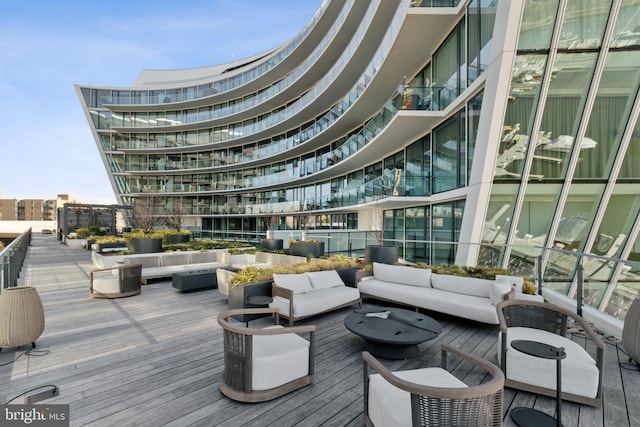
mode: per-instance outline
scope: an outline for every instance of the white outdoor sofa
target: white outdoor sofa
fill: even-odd
[[[522,277],[500,276],[493,280],[489,280],[432,273],[430,269],[423,269],[405,266],[401,266],[373,263],[373,271],[363,272],[372,275],[362,278],[357,285],[362,298],[372,298],[443,313],[485,323],[497,325],[499,322],[496,308],[496,304],[507,298],[528,298],[536,300],[542,300],[541,296],[531,296],[521,294],[513,283],[520,283],[520,291],[522,284]]]
[[[146,285],[148,280],[162,278],[172,277],[173,273],[191,271],[216,269],[229,266],[230,254],[225,251],[208,251],[204,252],[196,251],[186,251],[182,252],[168,252],[140,255],[124,258],[124,265],[135,264],[142,264],[142,275],[141,282]]]
[[[346,286],[335,269],[326,271],[310,272],[299,274],[273,274],[274,281],[272,287],[273,301],[269,306],[273,308],[278,308],[281,317],[288,319],[290,327],[294,321],[357,304],[361,307],[361,297],[358,289]]]

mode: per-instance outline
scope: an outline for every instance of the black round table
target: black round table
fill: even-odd
[[[418,355],[418,344],[428,341],[438,336],[442,328],[440,324],[430,317],[417,312],[403,309],[387,307],[375,307],[358,309],[347,315],[344,320],[345,327],[364,339],[368,351],[375,355],[389,359],[404,359]]]
[[[548,359],[553,359],[557,361],[556,374],[557,378],[556,382],[557,396],[557,419],[541,411],[531,408],[518,407],[513,409],[510,413],[512,419],[519,427],[529,427],[562,426],[561,421],[561,360],[566,358],[565,348],[559,347],[555,347],[548,344],[534,341],[524,340],[515,340],[511,342],[511,346],[516,350],[532,356]]]

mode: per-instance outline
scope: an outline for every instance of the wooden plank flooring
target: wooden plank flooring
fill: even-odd
[[[25,349],[4,349],[0,354],[0,365],[19,357],[14,363],[0,367],[0,403],[36,386],[55,384],[60,388],[60,395],[46,403],[70,403],[72,426],[243,426],[362,426],[362,340],[344,328],[342,321],[349,308],[306,321],[317,326],[316,377],[312,385],[270,402],[247,404],[232,401],[220,393],[218,383],[222,368],[222,332],[216,321],[217,314],[227,309],[227,299],[216,290],[187,293],[176,292],[167,280],[144,286],[140,296],[112,300],[90,299],[88,295],[88,272],[93,268],[88,251],[63,246],[49,236],[35,235],[19,282],[37,287],[45,307],[46,327],[36,350],[49,353],[41,357],[21,355]],[[564,426],[640,426],[640,372],[621,367],[628,358],[611,343],[606,350],[604,405],[598,408],[563,402],[563,420]],[[443,324],[443,331],[435,340],[420,345],[420,356],[407,360],[394,361],[381,359],[392,371],[438,365],[440,360],[439,344],[447,343],[494,362],[498,327],[468,322],[442,315],[430,313]],[[505,425],[512,426],[508,413],[511,408],[519,406],[533,407],[551,414],[555,413],[555,399],[505,389]],[[467,382],[480,381],[482,375],[465,364],[453,363],[454,372]],[[575,341],[588,345],[581,336],[574,336]]]

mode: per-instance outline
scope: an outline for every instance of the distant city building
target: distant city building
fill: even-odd
[[[501,245],[486,253],[493,262],[516,269],[538,246],[640,260],[640,94],[640,0],[424,0],[326,0],[296,37],[279,47],[241,61],[193,69],[143,71],[130,88],[77,86],[77,92],[119,203],[131,206],[140,200],[163,216],[178,208],[186,216],[185,225],[242,236],[265,232],[265,216],[276,216],[280,225],[294,229],[381,230],[386,243],[398,246],[401,257],[411,262],[475,264],[489,245]],[[603,284],[619,270],[604,269]]]
[[[56,221],[57,208],[71,201],[71,197],[67,194],[59,194],[56,199],[2,199],[0,193],[0,221]]]

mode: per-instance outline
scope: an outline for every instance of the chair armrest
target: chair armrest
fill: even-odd
[[[234,309],[218,314],[218,323],[226,329],[230,331],[247,335],[275,335],[293,333],[310,333],[314,342],[315,340],[316,325],[310,325],[287,327],[272,329],[254,329],[243,326],[242,324],[234,325],[229,324],[227,320],[228,318],[236,315],[251,314],[279,314],[279,308],[248,308],[244,309]]]
[[[289,327],[293,327],[293,314],[294,310],[293,306],[294,300],[294,294],[293,290],[286,288],[280,287],[273,283],[272,286],[272,295],[274,298],[277,296],[287,299],[289,302]]]

